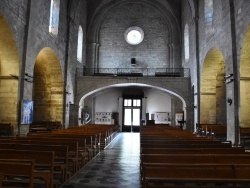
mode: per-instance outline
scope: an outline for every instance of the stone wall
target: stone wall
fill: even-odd
[[[152,1],[138,2],[127,1],[125,3],[113,1],[108,8],[105,3],[99,7],[99,12],[92,19],[88,30],[87,67],[100,68],[126,68],[131,66],[131,58],[136,58],[136,67],[143,68],[181,68],[181,39],[179,14],[175,14],[171,6],[166,2],[164,2],[164,6],[158,4],[158,1],[152,4]],[[124,38],[124,34],[127,28],[138,25],[144,32],[144,39],[142,43],[134,46],[127,43]]]

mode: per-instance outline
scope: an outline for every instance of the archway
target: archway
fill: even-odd
[[[134,92],[136,90],[142,92],[144,96],[142,98],[142,112],[144,112],[141,119],[146,120],[145,114],[146,112],[150,115],[155,113],[153,112],[170,112],[169,114],[170,118],[168,123],[175,126],[175,113],[184,111],[185,119],[190,117],[186,117],[187,112],[186,109],[186,101],[182,97],[175,93],[169,90],[151,85],[146,84],[134,83],[135,84],[129,83],[125,84],[116,84],[103,87],[96,89],[92,91],[88,91],[87,93],[82,93],[81,97],[77,100],[79,100],[78,121],[78,125],[82,125],[81,118],[82,120],[82,113],[85,107],[88,106],[90,112],[95,113],[99,108],[100,110],[100,105],[92,105],[100,102],[100,99],[95,98],[95,96],[104,94],[107,98],[107,91],[114,94],[109,94],[108,98],[102,100],[101,104],[102,106],[101,108],[106,110],[109,109],[114,109],[118,110],[119,114],[119,123],[120,127],[123,123],[122,121],[124,113],[122,108],[123,104],[123,99],[122,95],[124,91],[128,92],[129,90]],[[154,96],[159,97],[166,97],[168,98],[166,102],[160,101],[162,102],[156,101],[159,99],[153,99]],[[164,107],[160,106],[164,104]],[[143,110],[145,106],[145,111]],[[94,117],[94,114],[91,115]],[[93,123],[96,121],[92,121]],[[157,111],[162,110],[164,111]]]
[[[241,55],[240,60],[240,126],[243,127],[250,127],[250,118],[249,114],[250,110],[249,104],[250,98],[249,91],[250,93],[250,77],[249,73],[250,69],[250,53],[249,55],[250,47],[250,25],[249,25],[246,31],[245,37],[243,42]]]
[[[34,85],[33,89],[34,99],[34,121],[44,121],[42,120],[51,121],[62,121],[63,117],[63,83],[62,72],[61,68],[60,63],[54,51],[50,48],[44,48],[38,55],[36,61],[34,69]]]
[[[201,77],[201,92],[200,96],[201,104],[200,103],[201,108],[200,119],[201,123],[214,123],[219,124],[226,125],[227,121],[226,110],[226,87],[224,83],[225,69],[225,61],[223,56],[221,52],[217,49],[211,49],[207,54],[204,61]]]
[[[0,92],[0,122],[8,123],[12,123],[17,130],[16,124],[17,125],[18,110],[17,106],[18,102],[18,88],[19,82],[18,84],[19,71],[18,54],[16,44],[10,27],[2,14],[0,12],[0,31],[1,35],[0,40]]]

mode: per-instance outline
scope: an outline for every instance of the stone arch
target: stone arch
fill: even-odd
[[[172,79],[170,78],[167,82],[165,79],[148,77],[131,79],[126,79],[122,78],[112,79],[100,77],[93,78],[87,78],[79,80],[77,88],[78,88],[75,103],[76,104],[75,108],[79,108],[78,115],[81,116],[81,110],[84,106],[84,98],[96,92],[100,91],[109,87],[134,86],[139,86],[148,87],[160,90],[173,95],[180,99],[183,104],[183,110],[185,113],[187,124],[187,129],[193,130],[193,126],[190,123],[192,117],[190,116],[191,110],[191,105],[190,82],[190,78],[178,78]]]
[[[19,84],[18,80],[19,74],[19,67],[17,47],[13,34],[9,25],[3,15],[0,12],[0,31],[1,35],[0,40],[0,78],[1,76],[0,85],[0,104],[1,102],[0,111],[0,122],[11,123],[15,125],[15,129],[17,129],[16,125],[17,125],[18,110],[17,105],[18,107],[18,90]]]
[[[46,48],[42,49],[38,55],[36,59],[34,70],[34,83],[33,87],[34,109],[34,121],[40,121],[44,120],[53,121],[61,121],[62,123],[63,117],[63,78],[60,63],[54,51],[50,48],[46,47]]]
[[[242,49],[240,57],[240,126],[243,127],[250,127],[250,118],[249,114],[250,110],[249,104],[250,98],[249,92],[250,94],[250,78],[249,74],[250,68],[250,53],[249,55],[250,47],[250,25],[248,25],[245,35],[244,40],[242,44]]]
[[[78,105],[79,103],[78,119],[82,118],[81,117],[81,114],[82,110],[84,107],[84,99],[96,92],[104,90],[108,88],[115,87],[132,86],[144,87],[148,87],[161,91],[168,93],[175,96],[182,101],[183,105],[183,110],[185,115],[186,113],[186,102],[182,97],[171,91],[170,90],[159,87],[158,87],[151,85],[136,83],[127,83],[125,84],[119,84],[111,85],[96,89],[90,92],[84,94],[80,99]]]
[[[196,16],[196,12],[195,5],[193,0],[187,0],[190,7],[190,8],[192,15],[193,20]]]
[[[225,69],[225,60],[220,50],[213,48],[207,54],[204,61],[201,77],[201,91],[200,96],[201,102],[200,100],[201,113],[200,115],[201,123],[216,123],[226,125],[227,121],[226,106],[226,87],[224,83]]]

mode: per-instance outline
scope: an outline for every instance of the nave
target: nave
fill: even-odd
[[[136,188],[140,187],[140,173],[139,169],[140,151],[140,133],[118,133],[111,143],[84,167],[80,170],[73,176],[60,187],[62,188],[124,188]]]

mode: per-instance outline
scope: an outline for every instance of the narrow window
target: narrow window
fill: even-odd
[[[83,40],[83,31],[81,26],[79,26],[78,33],[78,39],[77,54],[77,60],[82,63],[82,54]]]
[[[213,0],[205,0],[204,3],[204,11],[205,17],[206,31],[206,35],[213,34],[213,30],[214,32],[213,27]]]
[[[60,0],[51,0],[50,15],[49,30],[49,31],[51,34],[56,36],[58,33],[59,17],[60,4]]]
[[[185,53],[184,56],[185,54],[185,59],[186,61],[189,60],[189,28],[187,24],[185,25],[184,34],[184,46],[185,50],[184,48]]]

